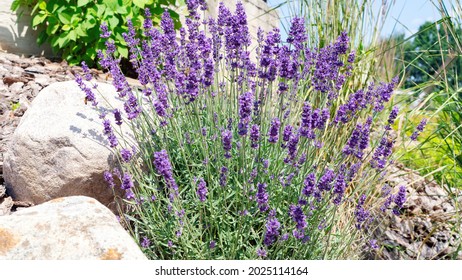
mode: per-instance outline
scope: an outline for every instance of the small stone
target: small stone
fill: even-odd
[[[430,260],[435,259],[436,256],[437,258],[438,253],[436,248],[430,247],[424,244],[419,249],[418,259],[421,260]]]
[[[421,246],[421,242],[416,242],[414,243],[413,243],[408,246],[407,246],[405,251],[407,255],[408,255],[412,258],[416,258],[420,249],[419,249]]]
[[[12,199],[11,197],[8,197],[4,198],[0,198],[0,216],[4,216],[9,215],[14,204]]]
[[[36,65],[28,67],[25,70],[26,72],[36,74],[45,74],[46,72],[46,71],[45,67]]]
[[[399,234],[393,231],[390,230],[385,233],[385,234],[388,239],[391,240],[395,241],[398,244],[404,247],[406,247],[409,245],[409,241],[404,238]]]
[[[36,74],[35,77],[35,82],[40,85],[43,86],[48,86],[50,83],[50,77],[48,75],[40,74]]]
[[[11,85],[10,84],[9,90],[12,94],[16,95],[20,93],[24,85],[24,83],[22,82],[16,82]]]
[[[432,185],[428,185],[426,186],[425,187],[425,191],[428,196],[446,197],[446,193],[444,191],[440,186],[436,185],[430,186]]]
[[[455,211],[455,209],[453,205],[452,206],[449,202],[445,202],[441,205],[443,210],[443,211],[447,213],[454,213]]]
[[[6,188],[2,185],[0,183],[0,198],[3,198],[5,196],[6,192]],[[2,162],[0,162],[0,166],[2,166]]]
[[[0,66],[0,75],[4,75],[8,73],[9,72],[8,69],[7,69],[1,65]]]
[[[410,238],[412,234],[413,228],[414,226],[412,220],[406,220],[408,221],[404,221],[401,223],[399,228],[401,233],[408,238]]]

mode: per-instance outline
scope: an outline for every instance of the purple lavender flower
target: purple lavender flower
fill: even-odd
[[[173,170],[166,150],[162,150],[158,152],[154,152],[154,158],[153,162],[155,167],[157,171],[164,179],[168,187],[171,188],[172,192],[170,198],[172,201],[174,197],[178,195],[178,187],[173,176]]]
[[[362,128],[361,134],[359,142],[358,149],[355,154],[357,158],[362,159],[363,154],[363,150],[364,150],[369,146],[370,132],[371,127],[372,123],[372,118],[370,117],[369,116],[367,120],[365,123]]]
[[[280,122],[278,118],[273,118],[271,122],[271,125],[268,133],[269,139],[268,141],[271,143],[275,143],[278,141],[279,135]]]
[[[292,44],[294,45],[296,50],[302,50],[304,42],[307,40],[307,35],[305,29],[305,23],[303,18],[299,17],[294,17],[292,20],[287,40],[287,42]]]
[[[355,59],[356,54],[354,50],[353,51],[352,50],[348,56],[347,62],[349,63],[353,63]]]
[[[381,204],[380,210],[383,212],[385,212],[390,206],[394,199],[394,195],[390,194],[389,193],[384,203],[383,204],[382,206]]]
[[[277,239],[280,233],[279,232],[281,225],[277,218],[270,214],[270,216],[267,221],[266,226],[266,231],[264,239],[264,244],[268,247],[272,245]]]
[[[144,236],[142,240],[141,245],[143,248],[148,248],[150,245],[150,241],[148,237]]]
[[[335,205],[339,205],[341,202],[346,188],[346,184],[344,174],[339,172],[336,179],[333,190],[335,197],[333,201]]]
[[[399,215],[400,213],[400,209],[402,209],[406,200],[406,190],[405,186],[400,186],[397,194],[394,198],[394,202],[396,206],[396,207],[393,208],[393,212],[395,215]]]
[[[252,92],[248,91],[250,92],[246,92],[239,96],[239,116],[241,120],[242,121],[246,121],[248,122],[250,117],[251,117],[252,112],[252,108],[254,100],[254,96],[253,96]]]
[[[216,241],[215,240],[211,240],[209,244],[209,248],[212,249],[214,249],[216,246]]]
[[[335,177],[335,174],[333,170],[328,168],[326,168],[325,172],[321,178],[319,179],[318,186],[319,191],[330,191],[332,187],[332,185],[331,185]]]
[[[291,136],[292,136],[293,131],[293,127],[290,125],[286,125],[286,126],[283,131],[283,140],[284,142],[288,142],[289,141]]]
[[[114,179],[112,175],[113,174],[108,171],[104,171],[103,176],[104,176],[104,180],[108,183],[108,185],[112,190],[115,186]]]
[[[299,205],[295,205],[291,204],[289,208],[289,215],[296,224],[296,228],[299,230],[301,230],[307,227],[306,217],[302,209]]]
[[[384,107],[384,103],[389,101],[392,94],[395,86],[397,85],[399,81],[398,77],[394,77],[391,82],[387,84],[385,83],[380,84],[374,92],[375,98],[374,111],[378,112],[382,111]]]
[[[354,154],[357,149],[361,136],[362,129],[363,129],[362,125],[358,123],[356,127],[353,131],[346,145],[343,149],[342,151],[345,155],[349,155]]]
[[[122,126],[122,118],[121,113],[119,109],[114,109],[113,114],[114,114],[115,122],[116,124],[120,126],[121,124]]]
[[[421,121],[416,128],[416,129],[413,133],[410,138],[414,141],[417,140],[418,135],[423,131],[427,123],[427,119],[423,118]]]
[[[347,31],[343,31],[339,37],[334,45],[334,47],[337,53],[340,54],[346,54],[347,50],[348,50],[349,40],[348,36],[346,32]]]
[[[305,163],[307,158],[307,154],[306,153],[302,153],[300,157],[299,158],[298,163],[298,167],[300,167]]]
[[[355,214],[356,219],[356,223],[355,225],[358,230],[364,227],[364,222],[368,219],[370,215],[369,211],[365,210],[364,205],[366,199],[366,195],[363,194],[358,201],[358,203],[356,207]]]
[[[315,175],[314,173],[310,173],[305,179],[304,182],[304,187],[302,191],[302,194],[308,197],[309,197],[314,193],[316,181]]]
[[[347,178],[347,182],[351,182],[356,175],[358,171],[361,166],[361,161],[350,166],[350,170],[349,170]]]
[[[259,147],[259,143],[260,133],[259,127],[257,124],[253,124],[250,130],[251,148],[256,149]]]
[[[257,256],[263,258],[267,257],[267,251],[262,248],[258,248],[260,249],[257,249]]]
[[[107,23],[105,22],[103,22],[100,26],[101,32],[100,37],[103,38],[109,38],[111,36],[111,32],[108,29]]]
[[[263,46],[261,47],[262,49],[260,57],[259,66],[259,77],[267,80],[272,81],[276,78],[277,68],[278,63],[275,58],[275,55],[279,53],[279,49],[278,45],[280,42],[280,38],[279,29],[275,28],[267,34],[267,36]]]
[[[168,240],[167,244],[169,248],[172,248],[174,245],[172,241],[170,240]]]
[[[131,189],[127,189],[126,191],[125,189],[125,197],[127,200],[131,200],[135,199],[135,196],[132,190]]]
[[[267,184],[263,183],[258,183],[257,197],[257,201],[260,211],[263,212],[267,211],[269,209],[268,204],[269,195],[268,194],[266,190],[267,186]]]
[[[158,100],[154,100],[153,103],[154,108],[158,116],[162,118],[166,116],[167,114],[166,108],[162,102]]]
[[[257,177],[258,173],[258,169],[256,168],[254,168],[251,173],[250,176],[249,180],[248,181],[249,183],[253,183],[254,179]]]
[[[201,202],[205,202],[208,191],[206,186],[206,182],[202,179],[204,178],[200,178],[199,181],[199,183],[197,185],[197,190],[196,194],[198,195],[199,199]]]
[[[127,149],[123,148],[120,152],[122,159],[125,163],[127,163],[132,159],[133,155],[131,151]]]
[[[93,77],[92,76],[90,72],[90,69],[89,68],[85,62],[84,60],[81,64],[82,69],[85,75],[84,76],[86,81],[88,81],[92,80]]]
[[[117,138],[113,132],[111,125],[109,120],[105,119],[103,121],[103,129],[104,133],[107,137],[109,142],[110,147],[113,148],[117,146],[118,145],[118,141]]]
[[[76,75],[75,80],[79,87],[86,95],[85,97],[86,101],[91,101],[93,106],[96,106],[97,104],[95,96],[91,88],[88,87],[84,82],[81,76],[77,74]]]
[[[296,157],[297,151],[297,147],[299,142],[300,134],[298,133],[294,134],[293,133],[287,145],[288,154],[284,161],[286,164],[292,162]]]
[[[312,127],[311,128],[312,118],[312,110],[311,105],[307,102],[305,102],[302,109],[301,121],[300,128],[301,136],[309,138],[313,138],[313,132],[311,131]]]
[[[227,181],[228,168],[224,166],[223,165],[220,171],[220,186],[224,187],[225,185],[226,187]]]
[[[345,54],[348,49],[349,39],[345,32],[342,33],[334,44],[326,46],[319,50],[318,53],[313,55],[315,60],[311,81],[314,88],[316,90],[323,93],[329,93],[330,100],[336,97],[334,93],[337,90],[341,88],[345,80],[344,76],[339,74],[340,67],[343,67],[343,62],[338,58],[342,55]]]
[[[134,186],[132,179],[130,174],[126,173],[123,174],[121,189],[126,190],[133,188]]]
[[[263,169],[264,168],[266,172],[264,173],[266,173],[269,171],[267,170],[269,166],[269,160],[267,159],[263,159],[262,161],[263,165]]]
[[[385,135],[381,140],[380,144],[379,145],[376,149],[373,155],[371,162],[371,166],[374,168],[379,169],[383,169],[386,165],[388,157],[392,154],[392,150],[394,142],[392,139],[388,139]]]
[[[396,106],[395,105],[390,113],[388,120],[388,126],[389,124],[388,129],[389,127],[389,126],[393,125],[398,114],[399,108]]]
[[[231,158],[231,154],[230,153],[232,146],[231,147],[232,136],[232,132],[229,130],[224,130],[222,133],[222,140],[223,148],[225,151],[225,158]]]
[[[377,240],[373,239],[369,240],[369,246],[373,249],[375,250],[379,248],[378,243],[377,245]]]

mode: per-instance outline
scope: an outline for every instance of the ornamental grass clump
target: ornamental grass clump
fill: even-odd
[[[132,87],[123,76],[114,55],[114,43],[108,40],[106,50],[98,52],[101,64],[112,76],[117,93],[124,101],[124,106],[102,116],[108,142],[120,159],[120,168],[105,172],[104,176],[111,187],[124,189],[122,220],[150,259],[320,259],[359,258],[360,251],[376,242],[368,237],[377,212],[381,210],[399,213],[405,199],[405,189],[382,196],[380,181],[391,159],[393,146],[392,127],[396,112],[389,116],[383,113],[398,81],[394,79],[389,83],[370,84],[363,89],[355,89],[352,74],[355,63],[355,52],[350,50],[348,35],[344,32],[331,44],[319,49],[310,49],[306,43],[308,36],[303,18],[294,18],[285,43],[281,41],[279,30],[275,29],[266,34],[259,30],[256,51],[250,52],[251,38],[243,5],[237,2],[235,14],[220,3],[218,18],[202,19],[199,11],[205,9],[205,1],[192,1],[187,2],[190,14],[177,35],[168,12],[163,15],[159,29],[153,28],[148,9],[143,27],[146,40],[136,38],[132,29],[124,36],[130,49],[130,58],[142,87]],[[80,78],[78,82],[87,95],[87,99],[98,106],[89,85]],[[134,140],[122,138],[120,126],[124,122],[132,129]]]

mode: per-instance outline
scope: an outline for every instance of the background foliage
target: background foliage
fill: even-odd
[[[11,7],[12,11],[20,11],[30,13],[32,17],[32,26],[41,30],[37,41],[38,45],[49,42],[54,52],[58,54],[70,64],[77,64],[84,60],[90,66],[96,66],[96,51],[105,47],[104,42],[100,37],[99,27],[103,22],[107,23],[112,33],[110,39],[115,41],[118,55],[124,58],[128,58],[128,49],[122,36],[127,30],[127,19],[131,19],[136,26],[144,21],[143,8],[150,8],[154,24],[160,23],[160,17],[166,8],[184,4],[184,0],[52,0],[48,1],[40,0],[14,0]],[[174,19],[176,28],[180,27],[179,14],[172,9],[169,9],[170,15]]]

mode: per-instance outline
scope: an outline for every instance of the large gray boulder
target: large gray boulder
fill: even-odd
[[[117,220],[116,216],[108,209],[93,198],[78,196],[59,198],[40,205],[19,210],[8,216],[0,216],[0,260],[91,260],[100,259],[123,260],[147,260],[138,246]]]
[[[103,131],[102,121],[99,117],[99,111],[89,103],[85,106],[84,93],[80,90],[75,81],[55,83],[43,89],[34,100],[22,119],[14,133],[4,158],[4,177],[8,193],[16,200],[39,204],[60,197],[82,195],[95,198],[103,204],[113,209],[114,194],[104,181],[103,172],[116,165],[117,161],[112,154]],[[97,94],[99,105],[107,110],[111,110],[111,106],[120,107],[122,101],[118,99],[114,87],[108,84],[98,83],[98,91],[104,99]],[[110,112],[107,117],[113,122],[113,116]],[[106,104],[105,99],[112,105]]]

